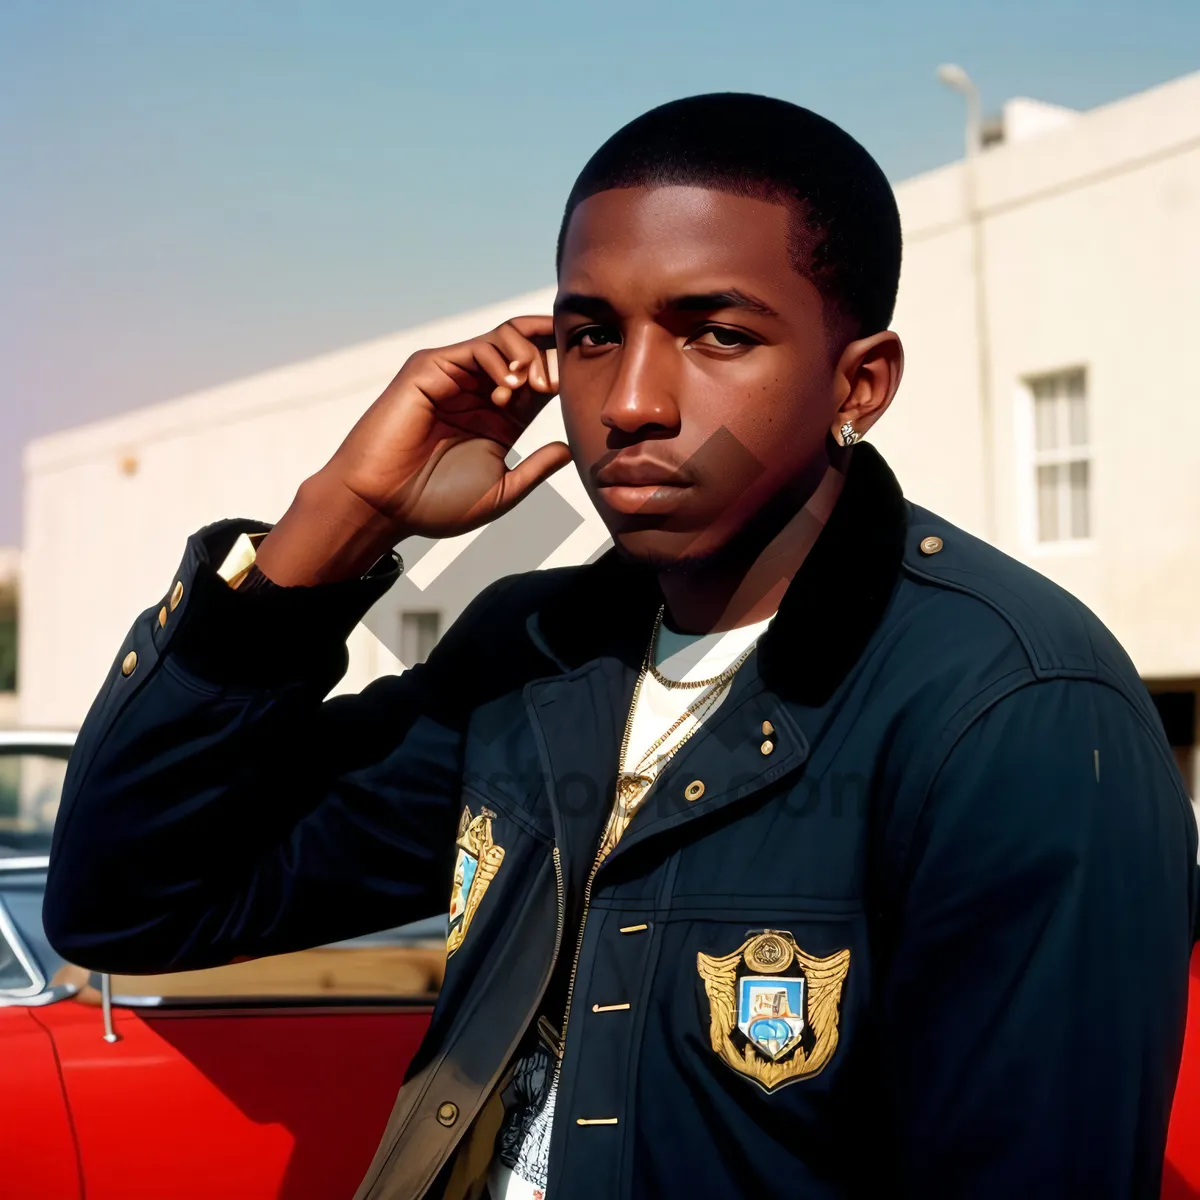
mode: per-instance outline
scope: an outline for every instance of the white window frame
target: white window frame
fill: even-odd
[[[1030,372],[1018,380],[1014,405],[1017,482],[1016,492],[1019,541],[1024,552],[1032,556],[1073,555],[1095,552],[1096,547],[1096,517],[1097,465],[1095,451],[1095,429],[1091,370],[1083,363]],[[1066,446],[1051,450],[1037,449],[1034,383],[1047,377],[1071,374],[1078,371],[1083,373],[1088,439],[1084,446]],[[1055,540],[1041,540],[1038,504],[1038,467],[1067,464],[1080,461],[1088,463],[1087,506],[1088,535],[1081,537],[1061,537]]]

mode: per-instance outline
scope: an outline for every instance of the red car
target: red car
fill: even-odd
[[[314,950],[211,970],[152,977],[98,977],[63,963],[44,940],[40,917],[50,831],[73,734],[0,733],[0,1195],[6,1200],[335,1200],[352,1196],[372,1159],[407,1065],[423,1036],[441,977],[445,940],[444,919]]]
[[[308,951],[213,970],[152,977],[94,977],[59,960],[42,935],[40,913],[49,838],[72,734],[0,733],[0,1146],[0,1196],[13,1200],[349,1200],[370,1163],[407,1065],[424,1033],[443,968],[444,920]],[[1200,953],[1193,961],[1191,1015],[1171,1128],[1163,1190],[1164,1200],[1200,1199]]]

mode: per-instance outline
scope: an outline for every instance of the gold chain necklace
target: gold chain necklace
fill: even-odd
[[[635,770],[640,769],[653,752],[667,740],[691,715],[708,707],[720,694],[721,690],[730,683],[735,673],[749,656],[755,646],[753,642],[725,670],[707,680],[685,685],[689,687],[707,685],[714,689],[711,693],[706,693],[691,703],[666,731],[655,740],[640,758]],[[666,605],[660,605],[651,638],[635,687],[626,723],[621,749],[620,768],[624,772],[626,755],[638,699],[647,673],[653,673],[653,659]],[[670,753],[674,753],[694,730],[686,735]]]
[[[655,665],[656,649],[665,609],[665,604],[659,610],[647,655],[647,670],[659,684],[670,689],[696,689],[719,685],[731,677],[748,655],[755,642],[732,664],[718,675],[705,679],[690,681],[684,681],[671,679],[662,674]]]
[[[625,764],[637,705],[644,681],[650,669],[665,606],[660,606],[649,646],[636,682],[621,743],[615,804],[603,836],[599,858],[603,858],[616,844],[664,763],[676,753],[701,726],[699,716],[712,707],[723,694],[737,670],[749,656],[755,646],[753,642],[729,667],[706,682],[710,688],[685,708],[682,714],[645,751],[631,771]],[[669,750],[661,754],[654,754],[686,720],[694,715],[696,722]],[[646,773],[653,767],[655,773]]]

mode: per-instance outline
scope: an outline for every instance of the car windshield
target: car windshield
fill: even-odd
[[[53,826],[60,801],[67,760],[60,755],[27,749],[7,749],[0,747],[0,857],[48,854]]]
[[[14,949],[4,935],[4,931],[0,928],[0,993],[19,991],[31,988],[34,982],[24,964],[20,962]]]

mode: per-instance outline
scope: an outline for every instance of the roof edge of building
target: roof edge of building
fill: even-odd
[[[1200,144],[1200,70],[1083,111],[1068,123],[1034,136],[990,147],[980,155],[978,203],[983,216],[1020,206],[1050,193],[1080,186]],[[962,176],[966,160],[960,159],[905,179],[894,186],[906,238],[917,240],[966,221]]]

